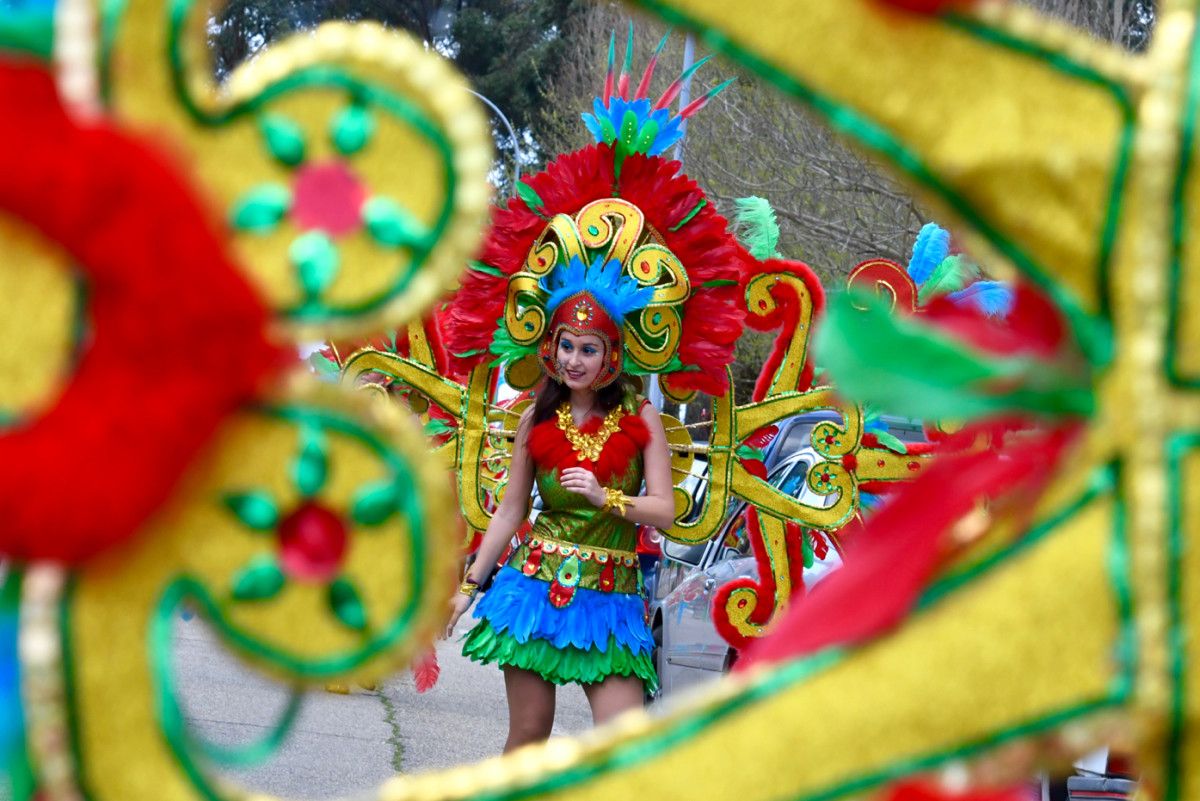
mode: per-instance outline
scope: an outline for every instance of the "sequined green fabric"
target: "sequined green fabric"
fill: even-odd
[[[583,546],[591,545],[613,550],[634,551],[636,547],[636,524],[600,509],[582,496],[564,489],[559,482],[558,469],[550,471],[538,470],[536,474],[537,487],[547,509],[535,519],[532,535],[574,543]],[[642,462],[640,454],[618,481],[607,482],[609,486],[619,488],[624,494],[632,496],[640,494],[642,479]]]

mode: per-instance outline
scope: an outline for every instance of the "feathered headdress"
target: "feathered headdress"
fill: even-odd
[[[556,269],[541,281],[542,289],[549,293],[545,308],[552,313],[568,299],[579,293],[586,293],[594,297],[613,321],[623,321],[628,314],[646,307],[651,302],[654,292],[652,287],[644,287],[631,277],[623,274],[621,263],[613,259],[605,263],[601,258],[597,258],[589,269],[579,257],[573,257],[569,263]]]
[[[505,368],[506,381],[522,390],[539,382],[545,363],[541,349],[553,336],[563,300],[550,297],[580,275],[620,291],[610,297],[603,288],[592,295],[613,321],[622,350],[609,353],[617,372],[663,374],[668,390],[680,393],[698,389],[719,395],[728,387],[727,368],[743,324],[738,282],[753,259],[729,233],[728,226],[696,184],[679,173],[679,164],[658,156],[678,140],[681,120],[694,114],[728,82],[675,113],[670,108],[683,84],[704,62],[689,69],[653,104],[647,94],[663,45],[661,41],[636,88],[630,89],[632,39],[621,72],[616,73],[614,45],[604,90],[584,119],[598,143],[564,156],[518,186],[518,196],[494,214],[486,247],[466,274],[447,314],[446,345],[457,369],[463,372],[488,360]],[[606,305],[623,303],[636,297],[637,305],[617,310]]]
[[[917,299],[920,306],[937,297],[944,295],[957,304],[974,306],[990,316],[1005,316],[1011,306],[1013,295],[1011,288],[1003,282],[978,279],[979,269],[964,256],[950,253],[950,235],[947,230],[932,222],[924,225],[916,238],[907,270],[918,290]]]

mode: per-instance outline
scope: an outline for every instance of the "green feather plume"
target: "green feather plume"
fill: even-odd
[[[528,355],[536,353],[537,345],[519,345],[512,340],[503,321],[501,321],[493,335],[493,340],[487,350],[498,357],[489,365],[495,367],[504,364],[512,364]]]
[[[340,376],[341,368],[337,363],[330,359],[322,353],[318,351],[313,353],[307,358],[310,365],[317,373],[320,377],[330,380],[337,380]]]
[[[956,254],[947,257],[935,268],[927,280],[921,284],[918,294],[918,303],[922,305],[939,296],[962,289],[973,279],[979,275],[979,268],[960,254]]]
[[[781,234],[774,210],[766,199],[754,196],[734,200],[735,212],[733,218],[733,228],[739,240],[755,259],[762,260],[779,257],[778,246]]]
[[[886,304],[876,296],[846,292],[832,298],[815,342],[817,359],[829,367],[841,395],[909,418],[967,420],[988,415],[1016,412],[1055,417],[1066,415],[1087,416],[1094,404],[1089,377],[1047,362],[1021,357],[1007,357],[980,351],[923,322],[919,316],[891,314]]]

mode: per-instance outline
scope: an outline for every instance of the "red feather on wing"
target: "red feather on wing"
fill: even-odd
[[[440,676],[440,667],[435,649],[431,648],[417,660],[413,662],[411,669],[413,674],[417,692],[422,693],[426,692],[435,686]]]

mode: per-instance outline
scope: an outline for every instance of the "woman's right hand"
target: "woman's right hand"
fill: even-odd
[[[450,609],[450,613],[446,627],[442,638],[449,639],[452,637],[455,626],[459,619],[470,607],[474,599],[473,597],[457,591],[449,603]]]

